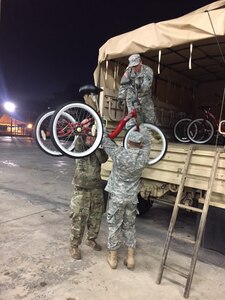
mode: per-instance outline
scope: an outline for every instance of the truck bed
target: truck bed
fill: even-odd
[[[198,200],[200,203],[204,203],[204,193],[208,188],[208,181],[212,167],[214,158],[216,151],[221,151],[219,162],[213,186],[213,193],[210,201],[210,205],[222,208],[225,208],[225,148],[221,146],[217,147],[209,145],[181,144],[182,143],[169,143],[167,152],[163,159],[155,165],[146,167],[143,172],[142,179],[142,189],[144,194],[149,193],[152,197],[156,197],[159,202],[161,197],[161,199],[165,199],[167,190],[176,190],[176,186],[180,184],[182,174],[188,151],[189,151],[190,147],[194,147],[188,172],[188,174],[193,175],[194,179],[187,178],[185,186],[194,190],[198,190],[201,196]],[[102,166],[102,178],[107,180],[112,166],[111,160],[109,160],[104,164]],[[158,149],[151,149],[152,153]]]

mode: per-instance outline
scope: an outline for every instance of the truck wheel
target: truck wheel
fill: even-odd
[[[140,194],[139,192],[138,197],[138,201],[137,208],[139,212],[140,213],[136,216],[142,216],[148,212],[152,206],[153,205],[153,201],[149,200],[145,200]]]

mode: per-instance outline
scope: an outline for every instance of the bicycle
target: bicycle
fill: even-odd
[[[33,135],[38,146],[42,151],[49,155],[54,156],[61,156],[65,154],[61,152],[59,147],[55,147],[55,143],[52,142],[51,135],[50,123],[51,119],[55,112],[55,110],[50,110],[52,111],[47,111],[41,114],[36,121],[34,127]],[[75,124],[76,122],[71,115],[65,113],[57,120],[57,127],[58,135],[61,140],[66,137],[71,141],[73,137],[72,132],[73,132],[71,124]],[[67,148],[68,152],[72,151],[74,147],[75,139]],[[96,119],[96,112],[94,112],[90,107],[90,110],[95,116]],[[97,89],[95,87],[95,93],[99,94],[100,90],[97,93]],[[78,108],[84,104],[78,103]],[[72,130],[69,133],[69,127]],[[87,108],[85,104],[84,108],[85,109]],[[65,105],[63,103],[62,107]],[[85,154],[88,155],[89,153]],[[82,93],[82,89],[81,90]]]
[[[218,133],[220,134],[218,130],[219,126],[219,122],[211,111],[211,106],[200,106],[199,108],[203,111],[204,115],[204,117],[203,118],[199,118],[192,121],[190,123],[187,128],[187,135],[190,141],[199,144],[203,144],[211,141],[212,138]]]
[[[59,152],[71,158],[81,158],[91,154],[94,151],[100,146],[103,134],[103,118],[99,115],[98,100],[98,96],[101,90],[101,89],[91,85],[82,86],[79,91],[83,94],[83,97],[90,97],[95,104],[98,112],[88,105],[83,103],[76,103],[74,102],[65,104],[59,107],[53,114],[50,121],[50,134],[52,143]],[[156,163],[163,158],[167,149],[167,141],[163,132],[156,125],[144,123],[143,125],[148,129],[152,146],[154,143],[154,148],[151,152],[151,156],[148,164],[151,165]],[[122,130],[127,122],[133,117],[135,121],[135,125],[128,130],[125,135],[123,141],[123,146],[128,149],[128,141],[130,133],[135,130],[139,130],[139,118],[137,109],[134,109],[124,117],[121,120],[115,129],[110,133],[108,133],[108,137],[112,139],[116,138]],[[85,137],[90,136],[94,137],[94,143],[90,146],[85,145],[84,148],[77,150],[75,146],[76,141],[79,136]]]
[[[199,108],[203,111],[204,115],[204,117],[202,118],[198,118],[193,120],[189,118],[185,118],[180,120],[175,124],[174,129],[174,135],[177,140],[184,143],[192,142],[198,144],[203,144],[211,141],[211,140],[215,135],[218,131],[219,122],[211,111],[211,106],[200,106]]]

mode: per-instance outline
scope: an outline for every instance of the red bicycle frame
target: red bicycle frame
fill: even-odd
[[[110,139],[114,139],[122,130],[125,124],[132,118],[134,118],[136,123],[137,129],[138,131],[139,129],[139,128],[137,120],[137,111],[138,110],[134,109],[132,110],[125,116],[121,120],[117,126],[112,132],[108,134],[108,136]]]
[[[91,118],[87,118],[84,123],[84,120],[81,123],[79,122],[74,123],[68,122],[65,118],[63,126],[58,128],[58,135],[63,138],[63,137],[68,136],[74,133],[75,133],[79,135],[85,134],[89,134],[91,135],[90,131],[90,127],[86,125],[88,125],[94,120]],[[121,132],[125,125],[130,119],[134,118],[137,129],[138,130],[139,130],[139,126],[137,118],[137,108],[133,108],[127,115],[122,118],[116,128],[110,133],[108,133],[108,138],[113,139]],[[99,111],[98,114],[100,115]]]
[[[218,128],[219,124],[219,123],[215,116],[210,111],[211,108],[210,107],[206,108],[203,107],[202,109],[204,113],[207,120],[211,121],[211,122],[215,128],[216,129]]]

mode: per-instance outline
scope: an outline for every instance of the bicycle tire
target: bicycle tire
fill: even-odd
[[[77,102],[71,102],[63,105],[56,110],[51,119],[50,124],[50,132],[52,141],[56,148],[62,153],[67,156],[71,158],[82,158],[87,156],[94,152],[99,146],[101,142],[103,134],[103,126],[100,118],[98,114],[93,108],[86,104]],[[77,138],[81,136],[84,138],[89,135],[93,135],[92,131],[95,125],[95,139],[93,144],[89,146],[85,145],[86,148],[80,149],[79,150],[75,149],[75,143]],[[60,118],[62,118],[65,113],[70,115],[74,119],[73,123],[65,123],[64,128],[57,128],[57,124]],[[93,121],[91,127],[86,127],[86,132],[81,125],[82,121],[89,118]]]
[[[143,125],[148,129],[150,137],[150,143],[151,147],[150,156],[148,163],[148,165],[152,165],[157,163],[158,162],[163,158],[166,153],[168,145],[168,141],[167,141],[166,137],[160,128],[152,124],[146,123],[141,124]],[[128,149],[128,142],[130,133],[136,130],[136,125],[135,125],[129,129],[124,137],[123,144],[124,148]]]
[[[173,131],[175,139],[180,142],[185,143],[189,143],[190,141],[190,140],[187,135],[187,128],[190,123],[193,120],[189,118],[185,118],[178,120],[178,121],[174,126],[174,127]]]
[[[53,156],[62,156],[62,153],[57,150],[52,142],[49,133],[50,135],[50,127],[49,129],[50,120],[53,114],[54,114],[54,110],[50,111],[48,111],[41,114],[37,119],[34,126],[34,130],[33,132],[35,141],[40,149],[47,154]]]
[[[215,133],[215,130],[213,125],[210,121],[203,118],[193,120],[188,126],[187,131],[188,138],[189,138],[191,142],[198,144],[203,144],[208,142],[211,140]],[[195,134],[192,133],[195,132]]]

